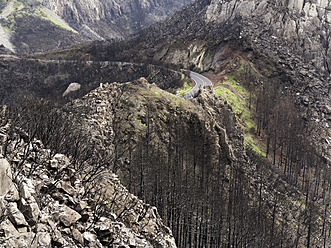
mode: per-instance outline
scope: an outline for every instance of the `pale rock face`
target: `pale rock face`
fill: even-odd
[[[76,222],[81,218],[81,215],[72,209],[66,206],[62,206],[61,209],[60,220],[64,225],[68,227],[75,223]]]
[[[27,3],[31,5],[38,5],[42,3],[44,1],[42,0],[28,0]]]
[[[37,234],[35,243],[37,244],[37,247],[50,247],[51,243],[51,235],[49,233],[41,232]]]
[[[18,196],[18,192],[14,185],[13,181],[12,180],[12,174],[11,170],[10,165],[6,159],[0,159],[0,197],[5,197],[6,200],[11,201],[15,201],[19,199]]]
[[[44,0],[42,4],[49,9],[53,11],[73,26],[79,29],[81,28],[88,32],[97,36],[103,36],[108,34],[109,37],[137,31],[142,27],[146,27],[153,23],[164,19],[171,14],[178,10],[185,5],[193,1],[191,0],[181,0],[177,1],[171,0],[153,0],[127,0],[123,1],[113,0],[106,1],[102,0],[82,0],[78,1],[74,0],[50,0],[48,1]],[[109,25],[109,27],[102,27],[105,23]],[[118,30],[113,30],[117,27]],[[110,27],[112,24],[114,27]]]
[[[16,203],[12,202],[14,203],[9,203],[8,211],[9,213],[9,218],[13,224],[14,223],[17,226],[28,226],[28,224],[25,219],[24,216],[19,210]]]
[[[107,247],[110,242],[115,247],[126,247],[130,246],[150,248],[154,247],[175,248],[175,241],[169,229],[165,227],[157,213],[156,207],[151,213],[146,215],[139,223],[131,224],[130,218],[123,216],[123,223],[112,213],[106,217],[102,217],[95,224],[94,211],[98,203],[94,200],[94,195],[83,199],[85,190],[80,184],[81,180],[79,173],[73,170],[68,158],[62,154],[57,154],[50,160],[49,150],[41,148],[35,144],[31,146],[20,145],[8,148],[9,155],[19,161],[22,149],[34,149],[43,166],[37,166],[30,179],[20,174],[19,181],[12,181],[11,168],[6,159],[0,159],[0,188],[1,192],[0,199],[0,242],[0,247],[29,247],[33,248],[57,246],[66,247]],[[105,172],[103,176],[106,184],[100,186],[116,191],[120,199],[112,207],[115,211],[120,212],[133,201],[137,201],[135,206],[127,213],[138,219],[147,205],[128,192],[120,183],[116,175]],[[20,198],[8,199],[8,189],[12,187],[17,188]],[[63,170],[65,174],[60,180],[56,179],[56,170]],[[39,176],[48,170],[49,179],[43,179]],[[51,189],[51,195],[40,192],[40,190]],[[30,169],[25,162],[22,170]],[[54,184],[48,184],[50,178]],[[38,206],[36,199],[41,199]],[[62,203],[57,200],[61,197]],[[108,83],[103,88],[109,87]],[[39,197],[42,193],[43,199]],[[55,163],[55,167],[50,164]]]
[[[15,52],[14,46],[13,45],[10,40],[11,36],[11,34],[5,31],[1,25],[0,26],[0,44],[2,44],[11,51],[14,52]]]
[[[4,221],[1,225],[1,230],[3,230],[5,235],[8,237],[20,235],[19,234],[18,232],[11,222],[8,219]]]
[[[238,1],[232,0],[228,1],[218,0],[212,0],[206,10],[205,21],[207,22],[222,23],[231,21],[238,17],[243,18],[243,30],[253,22],[260,30],[271,32],[276,36],[284,40],[291,49],[295,48],[296,53],[306,58],[307,62],[312,62],[316,68],[324,73],[330,70],[326,64],[331,62],[329,45],[325,44],[330,44],[331,16],[331,6],[328,0],[311,1],[297,0],[291,0],[287,1],[283,0],[267,1],[244,0]]]

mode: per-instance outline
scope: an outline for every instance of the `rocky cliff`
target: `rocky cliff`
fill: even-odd
[[[205,18],[206,22],[218,23],[231,22],[237,18],[243,18],[241,32],[243,37],[250,36],[253,42],[261,42],[269,36],[269,39],[279,39],[283,46],[278,48],[289,55],[296,54],[303,58],[305,64],[312,64],[318,71],[327,76],[331,73],[329,67],[330,61],[330,41],[331,9],[329,1],[302,1],[298,0],[284,1],[280,0],[271,2],[265,1],[212,1],[207,8]]]
[[[276,1],[272,2],[264,1],[212,1],[205,11],[205,21],[214,25],[225,23],[234,23],[239,26],[237,38],[248,39],[251,47],[258,50],[272,58],[279,63],[287,74],[291,76],[293,95],[298,106],[301,105],[302,109],[312,108],[312,121],[316,123],[320,127],[316,133],[322,133],[322,139],[315,141],[322,145],[329,157],[331,153],[329,139],[331,135],[330,130],[331,125],[330,120],[330,101],[331,97],[330,92],[330,64],[331,60],[330,51],[330,26],[331,10],[329,1]]]

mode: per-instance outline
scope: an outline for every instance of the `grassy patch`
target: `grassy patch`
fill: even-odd
[[[6,17],[2,19],[6,25],[6,32],[10,31],[14,32],[16,23],[15,19],[18,18],[22,18],[25,16],[30,16],[38,18],[43,20],[48,21],[61,28],[72,32],[76,32],[76,31],[72,29],[67,25],[65,25],[65,23],[60,22],[54,18],[42,7],[31,9],[33,8],[28,8],[26,3],[23,0],[22,2],[16,1],[14,5],[15,10],[11,14]]]
[[[2,25],[5,31],[8,32],[13,32],[15,31],[15,27],[16,23],[15,18],[13,14],[10,14],[10,15],[2,19],[2,24],[4,25]]]
[[[253,134],[252,130],[256,129],[256,125],[253,114],[249,108],[249,98],[250,94],[244,86],[237,82],[235,74],[239,74],[241,72],[237,72],[230,75],[228,75],[223,82],[218,82],[218,87],[215,91],[216,94],[226,100],[232,108],[235,114],[238,121],[241,126],[244,133],[245,145],[250,148],[256,153],[261,156],[265,156],[265,153],[263,147],[259,142],[257,137]],[[240,68],[244,68],[243,64]]]
[[[42,8],[40,8],[41,13],[42,13],[44,18],[49,21],[56,25],[57,26],[58,26],[66,30],[73,32],[74,30],[69,27],[70,26],[65,25],[54,18],[44,9]]]
[[[137,135],[131,138],[138,141],[138,133],[145,133],[148,127],[153,128],[156,130],[168,130],[168,125],[176,123],[180,120],[184,120],[188,121],[191,115],[190,113],[196,111],[196,107],[193,103],[162,90],[156,86],[148,84],[145,82],[140,82],[138,83],[128,83],[127,86],[125,95],[123,95],[123,108],[120,108],[117,114],[117,118],[121,119],[125,118],[125,120],[129,119],[129,122],[124,122],[120,126],[120,133],[124,136],[125,132],[131,132]]]
[[[14,3],[14,7],[15,11],[17,11],[27,6],[27,2],[25,1],[15,1]]]
[[[0,13],[1,13],[3,9],[7,6],[7,2],[4,0],[0,0]]]
[[[224,82],[222,83],[230,85],[235,88],[240,95],[244,97],[248,96],[249,94],[247,90],[240,84],[236,81],[234,76],[227,76],[226,79],[228,79]]]
[[[177,94],[175,95],[180,96],[188,92],[192,89],[192,83],[188,82],[185,82],[182,88],[177,89]]]
[[[256,138],[249,134],[246,134],[244,137],[245,146],[250,148],[251,149],[257,154],[260,156],[265,157],[265,153],[262,149],[260,145],[258,145],[257,141],[254,139]]]
[[[215,91],[217,95],[222,97],[227,100],[236,115],[237,118],[244,130],[248,132],[252,127],[255,127],[255,123],[253,119],[253,117],[247,106],[245,99],[238,96],[233,92],[229,89],[224,87],[220,87],[215,90]]]

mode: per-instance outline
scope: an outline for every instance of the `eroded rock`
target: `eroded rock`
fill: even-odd
[[[59,219],[64,226],[68,227],[76,223],[81,217],[81,216],[79,213],[72,209],[67,206],[62,206],[60,209],[60,214]]]
[[[10,164],[6,160],[2,159],[1,176],[4,180],[2,182],[2,194],[0,198],[0,211],[1,215],[0,228],[0,235],[5,237],[0,246],[15,248],[28,247],[34,248],[55,246],[60,247],[108,247],[116,242],[116,246],[133,247],[153,247],[148,239],[154,239],[158,230],[165,229],[156,215],[150,215],[152,226],[147,219],[140,223],[132,225],[120,222],[128,223],[131,219],[118,220],[113,213],[109,212],[109,218],[101,217],[97,224],[92,222],[99,219],[98,212],[102,202],[87,195],[82,184],[82,178],[73,168],[66,156],[57,153],[50,161],[50,151],[42,148],[41,144],[30,143],[27,147],[21,139],[19,143],[12,142],[8,150],[9,156],[15,167],[22,163],[23,169],[17,176],[18,183],[11,180]],[[114,205],[120,213],[128,203],[122,200],[138,202],[129,212],[137,217],[141,215],[140,211],[145,208],[143,203],[136,197],[130,194],[120,183],[119,178],[112,173],[105,173],[104,178],[97,187],[118,190],[118,199],[122,199]],[[21,162],[24,157],[25,149],[31,149],[42,165]],[[158,240],[159,247],[172,247]],[[57,169],[61,170],[60,179],[58,174],[53,172]],[[56,164],[47,168],[43,165]],[[149,226],[144,229],[139,225]],[[47,175],[47,179],[42,177]],[[151,234],[148,232],[156,232]],[[11,188],[11,191],[6,188]]]
[[[0,159],[0,197],[4,197],[8,201],[15,201],[19,200],[19,197],[18,192],[12,180],[12,174],[10,165],[6,159]]]
[[[8,205],[8,214],[9,218],[16,227],[22,226],[26,227],[29,226],[29,225],[26,220],[24,216],[20,211],[17,206],[17,203],[11,202]]]

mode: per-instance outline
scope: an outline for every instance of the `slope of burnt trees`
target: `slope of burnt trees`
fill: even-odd
[[[176,239],[178,247],[292,247],[294,241],[287,234],[290,230],[285,221],[279,222],[282,217],[277,215],[278,206],[262,199],[262,193],[253,187],[251,179],[245,171],[245,166],[266,167],[265,162],[258,157],[249,165],[243,160],[234,161],[229,158],[225,146],[217,142],[214,131],[210,130],[208,121],[193,113],[188,113],[179,108],[174,108],[170,105],[166,107],[168,114],[164,115],[162,111],[158,112],[159,105],[152,101],[145,101],[146,115],[142,116],[140,121],[144,125],[145,129],[139,133],[138,138],[133,138],[134,127],[127,126],[123,130],[124,120],[133,117],[126,115],[118,115],[118,126],[114,130],[117,136],[122,158],[115,162],[119,164],[117,167],[123,181],[130,191],[148,203],[156,206],[166,225],[170,227]],[[118,106],[119,111],[125,107]]]
[[[150,83],[154,83],[164,90],[171,90],[182,86],[177,84],[181,81],[181,76],[178,72],[161,66],[148,64],[148,62],[132,64],[128,63],[123,63],[80,61],[78,60],[66,61],[67,57],[57,60],[49,61],[26,59],[0,59],[0,101],[5,104],[19,102],[24,96],[44,98],[52,100],[62,101],[66,101],[83,96],[103,83],[124,82],[135,80],[141,77],[147,77]],[[80,90],[74,94],[70,93],[68,97],[64,98],[63,94],[71,83],[77,83],[81,85]]]
[[[256,135],[261,137],[265,141],[266,147],[266,158],[271,162],[277,173],[281,174],[286,181],[297,188],[305,195],[306,199],[301,212],[305,227],[298,227],[298,233],[302,231],[302,239],[304,239],[306,247],[315,247],[318,240],[326,240],[326,231],[330,232],[330,221],[327,217],[323,217],[322,212],[326,213],[328,209],[330,197],[330,165],[317,146],[312,142],[314,123],[310,119],[310,112],[309,108],[300,113],[297,106],[294,105],[289,88],[282,85],[275,80],[266,80],[262,83],[260,82],[253,84],[255,89],[251,89],[254,97],[252,109],[255,113],[256,119]],[[320,221],[316,219],[319,214]]]
[[[40,137],[47,146],[70,156],[78,170],[88,170],[86,182],[97,182],[92,179],[107,168],[112,168],[117,172],[130,191],[149,203],[156,206],[166,225],[170,226],[179,247],[299,247],[303,244],[307,247],[316,247],[317,239],[327,247],[330,238],[329,201],[329,171],[323,166],[324,160],[308,146],[309,143],[301,139],[306,129],[302,125],[298,114],[287,96],[277,92],[277,87],[266,84],[256,92],[259,98],[251,103],[260,122],[256,132],[270,141],[268,156],[272,165],[248,150],[249,161],[229,159],[225,145],[215,139],[216,133],[210,129],[209,120],[170,104],[162,106],[155,101],[145,101],[144,106],[146,114],[139,119],[144,128],[139,132],[129,123],[133,116],[119,113],[125,108],[126,101],[125,96],[120,95],[114,110],[114,119],[112,126],[116,135],[114,142],[115,147],[114,154],[99,150],[95,143],[80,130],[61,112],[60,107],[43,101],[29,103],[17,106],[16,115],[11,117],[32,137]],[[287,215],[287,209],[283,207],[289,201],[286,197],[287,191],[282,195],[276,191],[270,199],[266,199],[266,190],[273,192],[275,187],[266,183],[266,174],[279,175],[297,190],[299,189],[306,197],[298,203],[298,215],[295,220]],[[97,160],[97,166],[93,168],[85,168],[85,162]],[[251,177],[249,168],[254,168],[256,175]],[[93,183],[86,186],[93,190]],[[167,108],[162,113],[158,108]],[[279,184],[285,185],[281,179]]]
[[[156,102],[150,101],[145,102],[146,115],[142,116],[140,120],[145,127],[139,134],[138,138],[134,138],[134,127],[128,127],[118,139],[128,142],[120,149],[122,153],[121,170],[122,179],[130,191],[151,204],[156,206],[167,225],[171,227],[179,247],[299,247],[303,245],[307,247],[314,247],[319,244],[326,248],[329,241],[330,221],[328,217],[329,209],[329,183],[327,166],[323,158],[312,147],[306,134],[307,127],[292,102],[289,94],[280,91],[278,86],[270,83],[258,86],[254,81],[250,90],[253,96],[251,100],[251,108],[256,114],[257,124],[256,133],[267,141],[267,160],[255,155],[253,151],[247,150],[249,161],[233,161],[228,158],[224,146],[215,144],[215,132],[210,130],[208,120],[203,120],[195,114],[183,112],[180,108],[167,107],[165,116]],[[119,126],[132,117],[127,116],[118,120]],[[247,176],[248,167],[255,167],[255,172]],[[273,184],[265,178],[276,178]]]

